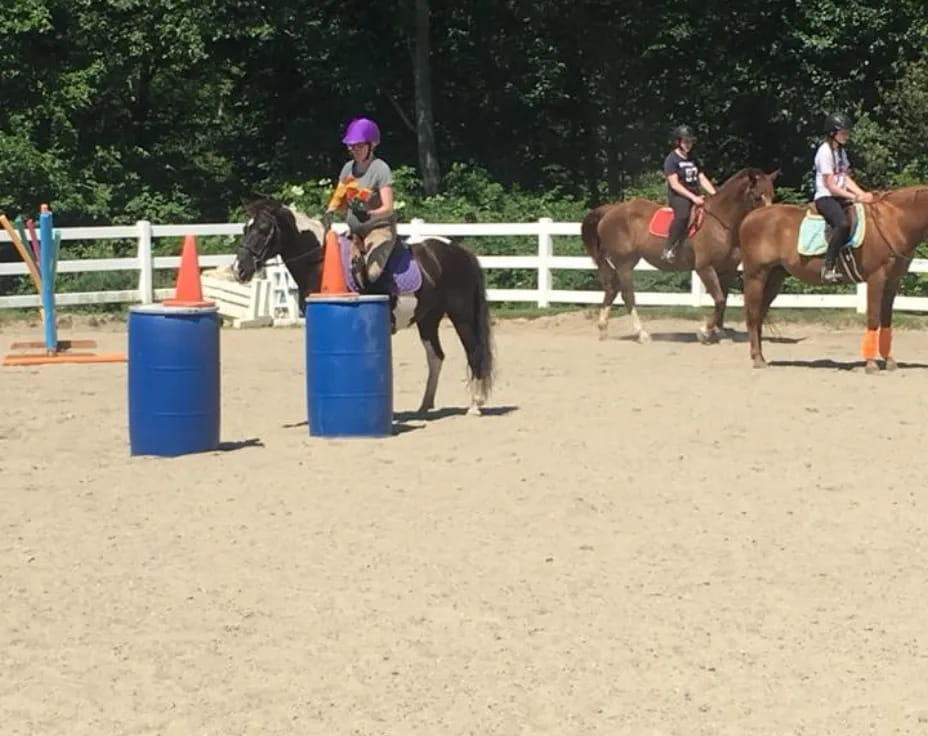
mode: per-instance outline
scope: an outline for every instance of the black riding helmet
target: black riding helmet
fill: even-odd
[[[832,134],[839,130],[850,130],[853,126],[853,122],[848,115],[840,112],[829,115],[826,120],[825,129],[826,134]]]
[[[685,125],[680,125],[673,130],[671,135],[674,141],[678,141],[683,138],[689,138],[695,140],[695,134],[689,126]]]

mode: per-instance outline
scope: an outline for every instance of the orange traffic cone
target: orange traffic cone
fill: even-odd
[[[330,229],[326,235],[322,277],[319,293],[337,295],[342,295],[354,293],[349,290],[344,274],[342,259],[337,234]]]
[[[203,299],[200,272],[195,237],[187,234],[184,241],[179,269],[176,284],[176,293],[173,299],[163,301],[164,306],[185,307],[199,307],[214,306],[215,302]]]

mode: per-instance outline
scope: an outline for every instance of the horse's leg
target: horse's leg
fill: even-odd
[[[744,308],[746,325],[750,341],[750,354],[755,368],[764,368],[767,364],[762,354],[761,326],[764,312],[763,306],[766,282],[770,271],[765,269],[745,274],[744,279]]]
[[[898,365],[892,354],[892,326],[893,304],[898,288],[891,288],[887,285],[884,289],[881,306],[880,325],[878,340],[879,353],[885,362],[885,370],[892,371],[897,369]]]
[[[624,303],[633,323],[633,329],[639,343],[643,344],[651,342],[650,336],[644,329],[636,308],[633,273],[635,263],[631,261],[625,261],[617,264],[616,274]]]
[[[909,263],[901,260],[896,260],[889,268],[889,275],[884,286],[880,312],[880,326],[878,340],[879,353],[884,360],[886,370],[891,371],[896,370],[898,366],[896,361],[892,356],[892,328],[893,306],[899,287],[901,279],[908,269]]]
[[[439,378],[444,358],[444,354],[440,343],[438,329],[443,314],[440,310],[434,310],[417,319],[417,328],[426,353],[428,372],[426,387],[418,413],[423,414],[434,408],[434,402]]]
[[[608,323],[612,305],[619,291],[619,283],[616,270],[609,262],[602,262],[599,266],[599,277],[604,293],[603,302],[600,310],[598,322],[599,336],[600,341],[607,339]]]
[[[716,269],[712,265],[708,265],[696,272],[703,283],[707,291],[714,301],[714,308],[705,325],[698,330],[697,335],[701,343],[708,344],[716,338],[718,334],[725,303],[725,298]]]
[[[487,394],[485,376],[478,375],[481,363],[480,351],[481,347],[478,335],[478,325],[475,324],[472,316],[474,311],[472,305],[467,305],[465,309],[449,306],[448,315],[452,322],[465,351],[471,375],[470,385],[471,395],[471,402],[467,412],[470,415],[478,415],[482,413],[481,408],[486,402]]]
[[[885,269],[877,269],[867,280],[867,327],[862,344],[862,353],[865,360],[865,373],[874,374],[879,372],[880,368],[876,361],[878,346],[878,335],[882,314],[882,307],[887,279]]]
[[[776,266],[769,271],[764,289],[760,318],[762,324],[766,317],[768,312],[774,300],[779,293],[783,283],[788,275],[788,271],[784,268],[780,266]]]
[[[718,276],[723,298],[717,314],[717,323],[716,325],[718,332],[732,332],[724,327],[724,320],[726,312],[728,299],[733,281],[736,275],[736,271],[732,270],[717,274]]]

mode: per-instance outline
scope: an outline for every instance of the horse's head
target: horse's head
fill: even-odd
[[[759,207],[771,205],[775,196],[773,183],[779,173],[779,169],[768,174],[758,168],[745,168],[740,170],[727,179],[718,190],[717,197],[712,197],[709,201],[716,200],[716,206],[719,212],[726,212],[733,216],[744,216],[748,212]]]
[[[749,209],[755,209],[762,206],[772,205],[775,194],[773,182],[779,174],[779,168],[768,174],[761,169],[749,168],[744,170],[745,184],[744,195]]]
[[[233,273],[240,284],[249,282],[258,270],[269,260],[280,254],[282,246],[281,229],[281,203],[268,199],[261,199],[245,204],[248,219],[244,226],[242,239],[233,266]]]

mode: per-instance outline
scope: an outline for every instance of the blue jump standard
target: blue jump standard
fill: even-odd
[[[392,434],[393,400],[392,349],[389,298],[385,295],[310,295],[305,309],[306,351],[306,377],[309,435],[319,437],[384,437]]]

